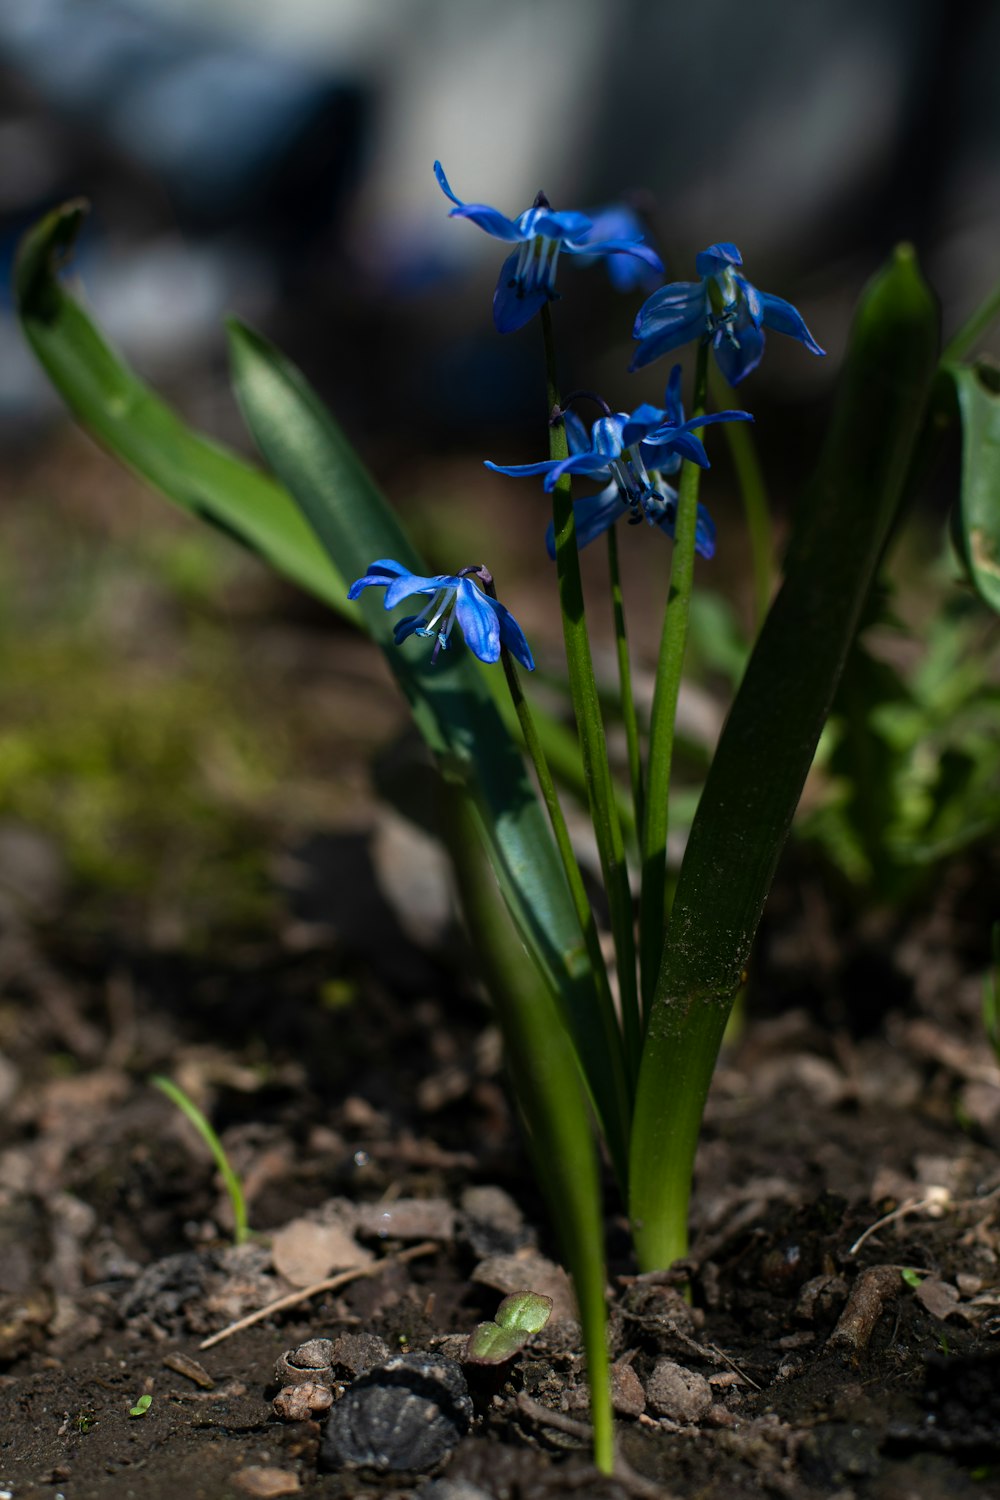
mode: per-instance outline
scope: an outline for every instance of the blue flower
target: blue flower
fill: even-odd
[[[627,204],[614,204],[590,212],[591,227],[586,237],[589,242],[612,239],[633,242],[642,241],[644,234],[644,226],[639,214]],[[618,291],[631,292],[641,287],[648,289],[655,283],[662,270],[660,263],[653,264],[626,253],[615,252],[607,254],[607,271],[612,284]],[[579,264],[583,265],[598,257],[581,253]]]
[[[749,413],[728,410],[685,421],[679,394],[681,371],[676,365],[670,375],[663,409],[644,403],[631,413],[610,413],[594,422],[589,438],[583,424],[573,411],[564,411],[569,457],[523,465],[503,466],[487,461],[486,466],[496,472],[514,476],[544,476],[544,489],[550,493],[564,474],[580,474],[606,485],[598,494],[574,503],[579,546],[583,547],[608,528],[620,516],[627,513],[631,524],[644,519],[673,536],[677,495],[663,475],[676,473],[684,457],[706,469],[710,464],[702,444],[693,429],[720,422],[753,420]],[[714,526],[706,509],[699,507],[697,549],[706,558],[714,554]],[[549,552],[553,554],[553,542],[548,538]]]
[[[534,662],[526,640],[518,624],[502,604],[482,590],[473,580],[475,576],[491,587],[493,579],[483,567],[468,567],[455,575],[419,576],[392,559],[373,561],[365,575],[350,586],[347,597],[353,602],[367,586],[384,586],[386,590],[384,605],[387,610],[413,595],[431,595],[430,601],[419,614],[403,618],[394,627],[395,643],[400,644],[412,634],[435,639],[432,661],[441,649],[446,649],[456,615],[470,649],[479,659],[487,663],[497,662],[503,646],[529,670],[534,670]]]
[[[575,255],[633,257],[662,273],[662,262],[653,250],[641,242],[641,234],[628,234],[622,238],[596,238],[594,221],[583,213],[572,211],[554,211],[541,193],[532,207],[513,220],[488,205],[464,203],[452,190],[439,161],[433,165],[439,185],[454,205],[450,216],[468,218],[496,238],[518,246],[504,262],[494,296],[493,309],[495,326],[500,333],[512,332],[527,323],[546,302],[556,296],[553,285],[560,251]]]
[[[743,265],[739,250],[731,242],[712,245],[698,255],[696,265],[701,281],[672,283],[653,293],[639,310],[632,335],[641,342],[630,367],[634,370],[687,343],[704,337],[711,341],[719,368],[729,383],[735,386],[757,367],[763,354],[766,327],[799,340],[814,354],[823,355],[825,351],[815,341],[798,311],[785,300],[759,291],[733,268]]]

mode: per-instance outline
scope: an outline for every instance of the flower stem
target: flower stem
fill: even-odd
[[[651,718],[645,806],[641,840],[642,878],[640,913],[640,944],[644,1013],[647,1019],[658,976],[666,919],[666,847],[669,811],[669,792],[677,705],[687,638],[694,569],[700,467],[686,459],[681,473],[669,592],[661,640]],[[698,347],[692,417],[705,413],[708,344],[703,341]]]
[[[770,603],[773,578],[773,534],[766,486],[750,425],[743,422],[727,422],[722,425],[741,494],[749,536],[754,587],[754,616],[755,634],[759,632]],[[725,408],[727,393],[724,379],[713,365],[709,372],[709,385],[713,399],[720,408]]]
[[[621,826],[617,811],[587,629],[569,476],[563,476],[552,491],[557,573],[570,690],[581,744],[588,797],[608,902],[614,944],[630,1087],[634,1086],[640,1060],[641,1042],[632,904]],[[550,413],[560,406],[551,315],[547,305],[540,310],[545,348],[548,406]],[[562,420],[550,425],[550,456],[562,460],[569,454],[565,425]]]
[[[582,931],[599,1001],[600,1052],[605,1061],[606,1083],[588,1076],[587,1059],[578,1047],[622,1192],[627,1191],[627,1168],[630,1115],[630,1088],[626,1079],[624,1057],[607,970],[592,909],[539,733],[529,705],[513,658],[506,648],[501,649],[501,660],[526,747],[531,757]],[[487,584],[487,591],[495,597],[495,589]]]
[[[607,531],[609,569],[620,686],[620,706],[625,730],[630,781],[633,800],[636,831],[641,830],[643,817],[643,788],[638,726],[632,688],[631,674],[618,555],[617,528],[613,524]]]

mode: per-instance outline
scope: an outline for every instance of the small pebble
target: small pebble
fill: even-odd
[[[669,1359],[661,1358],[657,1362],[646,1386],[646,1395],[649,1408],[658,1416],[664,1416],[685,1424],[695,1424],[706,1415],[713,1405],[713,1395],[707,1380],[699,1373],[689,1370]]]
[[[614,1410],[621,1415],[636,1417],[645,1410],[646,1397],[641,1383],[630,1362],[618,1361],[611,1365],[611,1395]]]

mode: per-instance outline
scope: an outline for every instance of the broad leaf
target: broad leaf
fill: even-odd
[[[55,273],[71,251],[88,206],[82,199],[61,206],[37,223],[22,240],[15,268],[15,297],[25,336],[52,382],[83,427],[131,469],[176,504],[227,531],[292,580],[341,613],[348,613],[345,583],[291,498],[275,481],[191,429],[139,379],[107,343],[80,304],[63,288]]]
[[[868,287],[854,321],[834,415],[815,480],[806,496],[786,562],[785,579],[758,639],[710,768],[681,868],[639,1080],[631,1162],[632,1213],[640,1262],[648,1270],[684,1253],[690,1176],[705,1097],[724,1029],[786,836],[900,497],[937,358],[937,311],[910,250],[903,247]]]

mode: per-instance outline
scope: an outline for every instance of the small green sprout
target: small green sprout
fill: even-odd
[[[479,1324],[469,1338],[463,1361],[468,1364],[497,1365],[505,1363],[516,1355],[530,1336],[544,1328],[550,1317],[553,1304],[552,1298],[526,1289],[508,1296],[501,1302],[494,1321]]]
[[[203,1113],[180,1087],[170,1079],[160,1075],[154,1075],[150,1081],[165,1094],[182,1112],[198,1132],[211,1152],[221,1175],[230,1199],[234,1223],[233,1238],[236,1245],[244,1243],[250,1234],[242,1185],[228,1158],[217,1134]]]
[[[139,1397],[134,1406],[130,1407],[129,1415],[133,1418],[140,1418],[145,1416],[148,1412],[152,1404],[153,1396],[147,1393]]]
[[[903,1280],[911,1289],[916,1289],[920,1286],[925,1273],[912,1268],[902,1268],[900,1273]]]

